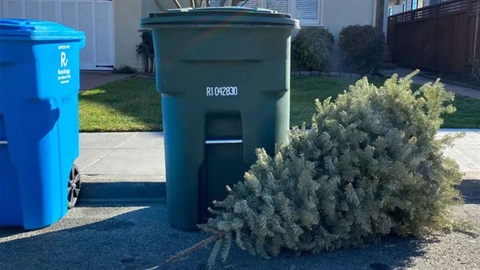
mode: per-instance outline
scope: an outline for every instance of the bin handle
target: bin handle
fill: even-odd
[[[233,140],[207,140],[206,139],[205,144],[241,144],[242,142],[242,140],[240,139],[237,139]]]
[[[4,140],[0,140],[0,145],[7,145],[8,143],[8,141]]]

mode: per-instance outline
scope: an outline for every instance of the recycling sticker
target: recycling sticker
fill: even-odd
[[[58,82],[59,80],[60,84],[66,84],[70,83],[71,75],[71,71],[68,67],[68,58],[67,51],[65,51],[70,49],[70,45],[66,44],[68,45],[59,45],[58,48],[59,52],[60,50],[59,58],[60,68],[57,69]]]

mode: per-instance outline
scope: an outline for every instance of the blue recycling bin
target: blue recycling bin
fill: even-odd
[[[16,19],[0,19],[0,227],[20,226],[26,229],[36,229],[51,225],[65,215],[69,206],[74,204],[79,191],[79,174],[74,162],[79,153],[78,92],[80,87],[79,54],[85,43],[84,33],[53,22]]]

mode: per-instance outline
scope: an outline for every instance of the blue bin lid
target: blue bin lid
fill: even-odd
[[[35,40],[76,40],[85,39],[84,33],[54,22],[37,20],[19,19],[0,19],[0,39]]]

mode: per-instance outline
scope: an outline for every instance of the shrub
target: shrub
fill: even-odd
[[[342,55],[341,59],[344,67],[349,71],[357,72],[362,75],[373,74],[378,70],[383,62],[386,49],[384,33],[381,30],[369,25],[349,25],[351,26],[344,27],[340,33],[339,38],[339,45]]]
[[[441,114],[454,112],[452,105],[453,93],[447,93],[439,82],[425,84],[416,93],[411,90],[411,76],[398,80],[396,74],[378,89],[364,78],[335,100],[316,101],[317,112],[314,116],[311,130],[296,128],[290,133],[291,143],[279,148],[273,157],[268,156],[264,150],[257,150],[257,161],[245,175],[244,181],[236,184],[225,200],[214,203],[216,209],[210,211],[217,215],[200,228],[213,234],[212,239],[217,241],[209,259],[210,266],[219,253],[225,259],[232,241],[252,254],[264,257],[277,256],[282,249],[313,252],[328,251],[344,247],[360,246],[391,233],[402,235],[422,235],[434,230],[452,229],[452,206],[463,202],[460,194],[454,187],[461,182],[461,174],[456,163],[442,155],[442,147],[451,143],[454,137],[434,138],[442,123]]]
[[[302,28],[298,33],[295,39],[292,43],[292,54],[293,60],[299,68],[309,71],[322,71],[326,69],[329,60],[330,54],[334,41],[333,35],[326,29],[319,27],[308,27],[306,28]]]
[[[137,72],[138,71],[134,68],[130,66],[126,65],[121,65],[117,68],[114,68],[113,72],[115,73],[124,74],[132,74]]]

